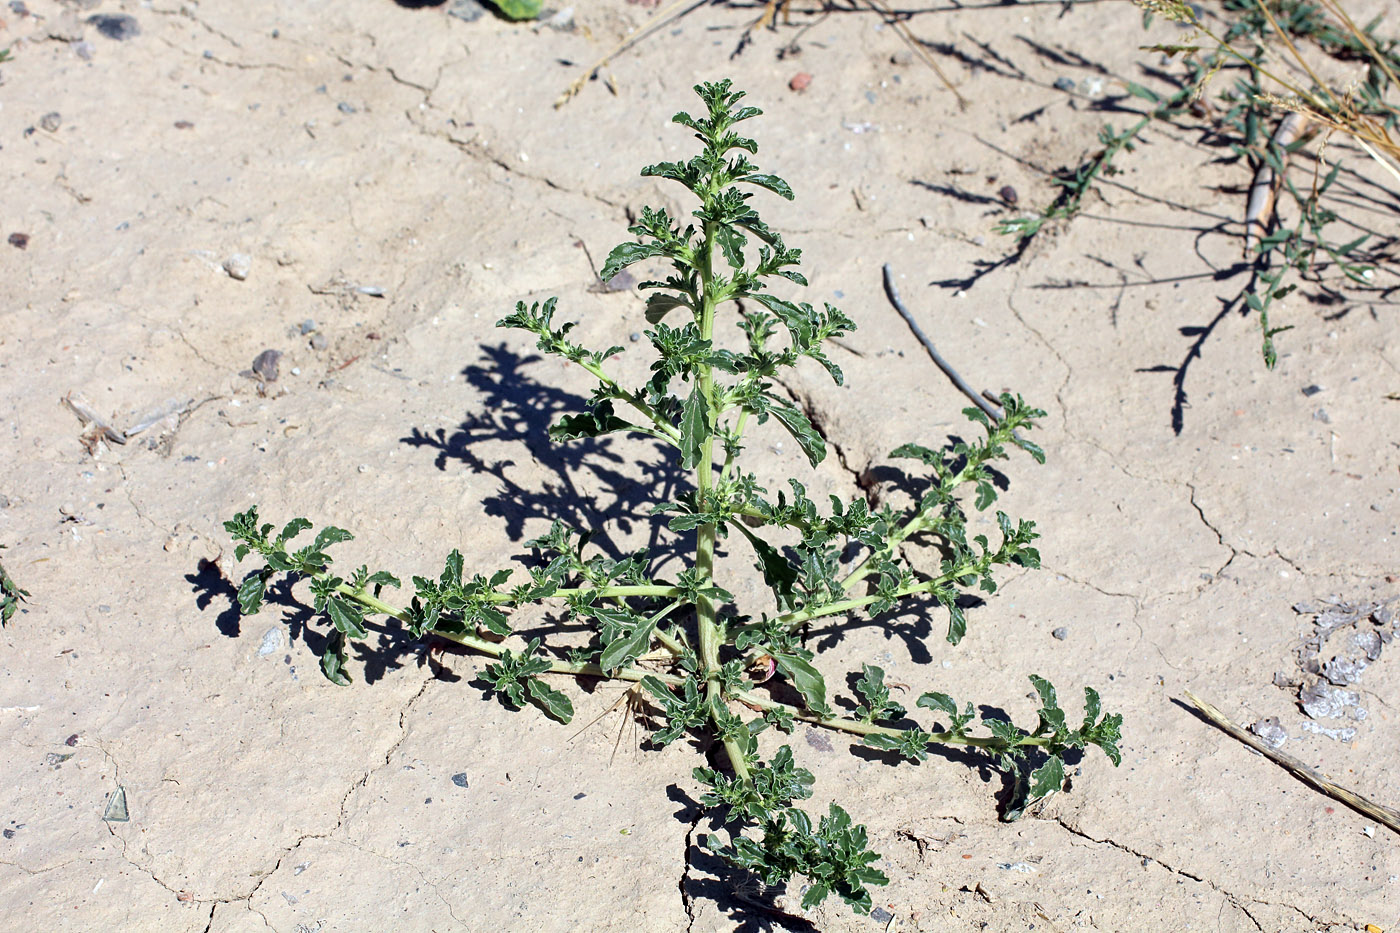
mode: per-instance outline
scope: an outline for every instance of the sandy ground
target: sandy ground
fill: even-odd
[[[921,7],[911,21],[971,103],[965,112],[874,13],[807,11],[733,55],[753,4],[700,6],[642,43],[560,111],[550,104],[579,71],[650,12],[616,0],[580,7],[571,31],[370,0],[293,4],[26,0],[0,11],[0,76],[0,234],[25,233],[24,248],[0,242],[0,559],[32,599],[4,630],[0,669],[0,928],[17,931],[718,930],[1389,930],[1400,927],[1400,855],[1390,834],[1201,722],[1180,701],[1189,688],[1246,723],[1276,716],[1288,751],[1361,792],[1395,804],[1400,664],[1387,649],[1366,668],[1339,717],[1305,717],[1298,692],[1319,680],[1299,665],[1316,618],[1294,604],[1395,598],[1400,507],[1400,362],[1389,264],[1368,291],[1307,286],[1282,304],[1279,368],[1262,369],[1256,320],[1241,314],[1240,224],[1247,172],[1202,124],[1157,124],[1075,222],[1040,235],[1022,257],[991,228],[1016,210],[1054,197],[1046,174],[1092,155],[1099,126],[1133,120],[1123,81],[1169,86],[1142,66],[1140,15],[1122,3]],[[558,451],[543,430],[590,385],[494,322],[518,300],[555,296],[586,338],[609,344],[644,327],[636,292],[599,293],[580,241],[599,262],[642,204],[683,206],[676,191],[636,175],[643,164],[689,152],[668,116],[692,104],[692,83],[728,75],[768,112],[755,126],[762,164],[792,181],[797,202],[766,202],[765,218],[805,252],[813,299],[837,301],[860,325],[838,352],[849,389],[804,369],[790,386],[817,415],[836,453],[814,472],[776,435],[755,447],[763,467],[845,495],[900,442],[943,443],[966,403],[925,357],[880,290],[885,261],[926,329],[974,385],[1016,390],[1045,409],[1046,467],[1013,461],[1003,507],[1040,523],[1044,570],[1010,575],[956,650],[941,642],[942,619],[912,614],[826,633],[828,676],[878,662],[897,680],[1033,716],[1026,674],[1050,676],[1072,710],[1085,684],[1126,717],[1122,768],[1088,755],[1067,792],[1015,825],[997,821],[999,779],[957,755],[892,769],[838,740],[798,731],[799,762],[817,773],[817,808],[834,796],[868,826],[891,880],[866,918],[833,901],[811,912],[726,870],[702,849],[692,748],[645,751],[619,711],[585,731],[506,711],[470,682],[481,660],[449,655],[444,670],[392,633],[353,658],[354,687],[323,681],[304,588],[241,620],[232,597],[241,574],[221,521],[256,501],[274,521],[301,515],[354,530],[338,560],[431,575],[454,544],[480,569],[502,566],[556,514],[603,529],[619,548],[647,541],[653,484],[676,481],[654,447],[617,441]],[[1345,216],[1388,236],[1397,204],[1364,159],[1339,145]],[[119,429],[173,412],[123,445],[92,442],[63,398],[73,392]],[[1394,629],[1384,612],[1346,622],[1321,648],[1330,657]],[[563,683],[585,724],[614,704],[617,687]],[[244,372],[268,348],[285,354],[265,393]],[[130,15],[140,33],[111,39],[97,15]],[[116,787],[124,788],[129,822],[102,820]],[[224,270],[235,253],[249,258],[245,279]]]

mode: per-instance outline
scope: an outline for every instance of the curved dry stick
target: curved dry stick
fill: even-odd
[[[1215,725],[1239,741],[1249,746],[1285,769],[1294,776],[1367,817],[1384,825],[1400,834],[1400,812],[1373,802],[1328,780],[1315,770],[1297,759],[1269,746],[1234,723],[1217,708],[1186,691],[1185,695],[1200,712]]]
[[[975,391],[941,355],[930,340],[925,335],[903,303],[894,282],[891,266],[887,263],[883,265],[884,286],[887,296],[933,361],[948,377],[960,391],[970,399],[995,422],[1001,421],[1002,415],[1000,407],[990,404]]]
[[[1244,250],[1247,257],[1257,227],[1260,240],[1267,231],[1268,222],[1272,214],[1280,179],[1276,178],[1274,170],[1267,160],[1263,160],[1255,174],[1250,190],[1245,219],[1245,239]],[[1288,154],[1287,147],[1300,137],[1308,118],[1300,112],[1290,112],[1280,123],[1268,141],[1266,149],[1277,149],[1281,163],[1286,167]]]

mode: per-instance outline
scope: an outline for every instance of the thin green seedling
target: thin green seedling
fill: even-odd
[[[1195,91],[1188,86],[1166,97],[1140,84],[1128,82],[1125,87],[1130,95],[1146,101],[1153,106],[1151,110],[1119,133],[1110,123],[1100,129],[1098,140],[1102,147],[1072,171],[1052,176],[1051,182],[1061,189],[1054,201],[1033,214],[1000,221],[995,228],[998,234],[1016,237],[1020,241],[1032,239],[1048,222],[1071,219],[1081,211],[1085,197],[1094,189],[1097,180],[1118,173],[1114,161],[1121,153],[1134,151],[1143,132],[1154,120],[1167,119],[1180,113],[1189,107]]]
[[[252,507],[224,524],[237,543],[235,557],[262,560],[237,589],[242,613],[258,613],[274,576],[308,580],[311,599],[330,633],[321,671],[335,684],[351,683],[347,645],[367,638],[371,617],[386,617],[415,637],[454,641],[489,659],[477,679],[513,710],[531,706],[563,724],[575,714],[568,678],[603,679],[636,685],[660,716],[648,743],[657,748],[688,738],[718,754],[715,761],[691,771],[703,804],[727,831],[700,836],[700,844],[773,886],[805,876],[804,908],[836,894],[862,914],[872,909],[871,887],[888,883],[866,829],[835,801],[820,815],[802,809],[816,779],[780,735],[803,723],[852,735],[890,761],[923,761],[940,746],[976,749],[1007,773],[1014,788],[1007,819],[1065,787],[1067,759],[1094,745],[1118,765],[1122,715],[1105,713],[1098,692],[1086,687],[1083,720],[1071,722],[1046,678],[1030,676],[1039,705],[1031,728],[933,689],[916,698],[919,720],[894,699],[882,668],[864,663],[846,714],[837,711],[827,675],[834,663],[818,657],[806,637],[813,627],[853,617],[881,626],[895,610],[946,614],[946,640],[955,646],[967,633],[966,595],[996,593],[999,570],[1039,567],[1035,523],[995,512],[1000,541],[968,530],[969,509],[985,513],[999,498],[991,466],[1016,448],[1043,463],[1045,453],[1025,436],[1045,413],[1008,393],[1000,395],[1001,417],[963,410],[982,437],[940,449],[906,443],[891,454],[918,464],[924,487],[908,510],[871,506],[863,493],[819,504],[797,477],[764,480],[745,465],[750,429],[763,424],[789,434],[813,467],[825,459],[828,443],[810,419],[775,383],[781,370],[818,366],[840,385],[845,375],[825,347],[856,324],[830,303],[820,309],[769,290],[805,287],[799,252],[764,222],[749,201],[759,190],[792,200],[790,185],[749,161],[759,147],[736,127],[759,114],[727,80],[695,87],[705,110],[673,118],[694,133],[702,151],[689,160],[648,165],[641,174],[677,182],[699,202],[690,219],[647,207],[630,231],[637,238],[612,249],[600,275],[608,280],[637,262],[668,269],[664,277],[644,282],[651,375],[638,385],[614,375],[619,345],[596,351],[573,340],[573,324],[556,321],[557,301],[519,305],[498,324],[533,334],[538,349],[582,367],[597,383],[583,410],[564,416],[549,432],[558,443],[617,434],[639,435],[661,444],[689,475],[689,487],[650,510],[686,552],[683,570],[661,576],[659,555],[645,549],[618,559],[589,547],[589,535],[558,520],[529,544],[537,557],[522,568],[467,574],[465,556],[454,549],[436,576],[415,576],[406,607],[381,598],[402,581],[386,571],[337,574],[327,550],[352,536],[336,526],[323,527],[304,545],[295,543],[313,524],[297,517],[278,530]],[[757,616],[741,614],[733,594],[739,587],[716,569],[720,548],[747,551],[772,603]],[[547,601],[561,618],[560,630],[527,640],[515,632],[514,618],[522,609]],[[916,551],[936,555],[936,569],[923,573],[909,559]]]

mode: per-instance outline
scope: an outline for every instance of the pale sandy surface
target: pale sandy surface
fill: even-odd
[[[1231,309],[1249,277],[1236,271],[1246,172],[1200,125],[1155,126],[1082,219],[1038,238],[1023,257],[975,275],[1014,251],[991,227],[1011,215],[997,191],[1012,184],[1023,208],[1054,197],[1044,173],[1091,155],[1102,123],[1126,124],[1123,79],[1168,87],[1139,67],[1140,16],[1123,4],[936,7],[912,19],[971,103],[966,112],[870,13],[804,14],[730,58],[752,6],[701,7],[650,38],[560,111],[550,104],[576,73],[647,12],[616,0],[581,7],[571,33],[377,2],[116,3],[84,10],[27,0],[31,17],[0,9],[0,47],[24,38],[0,72],[0,234],[28,233],[27,249],[0,244],[0,559],[33,597],[0,638],[0,928],[11,931],[750,930],[1341,930],[1400,927],[1397,839],[1203,724],[1177,702],[1189,688],[1243,720],[1278,716],[1292,753],[1384,803],[1398,801],[1400,661],[1384,653],[1356,686],[1367,715],[1348,742],[1305,731],[1296,696],[1273,678],[1302,679],[1294,652],[1310,621],[1290,607],[1331,593],[1360,601],[1395,596],[1400,515],[1400,353],[1394,307],[1379,290],[1322,301],[1316,284],[1283,302],[1278,370],[1262,370],[1255,320]],[[792,181],[797,202],[764,201],[765,218],[805,252],[815,300],[836,300],[860,325],[837,351],[849,389],[804,368],[789,386],[817,415],[837,454],[813,472],[778,434],[755,434],[758,466],[845,495],[898,444],[961,433],[963,399],[932,366],[880,291],[880,264],[893,263],[907,303],[974,385],[1016,390],[1045,408],[1045,468],[1018,457],[1002,507],[1040,522],[1045,570],[1008,575],[956,650],[941,642],[942,614],[846,628],[821,662],[837,689],[862,662],[881,663],[893,679],[1033,716],[1026,674],[1050,676],[1073,712],[1086,683],[1126,718],[1122,768],[1088,755],[1068,792],[1017,825],[997,822],[999,779],[958,757],[891,769],[836,740],[827,751],[796,735],[799,762],[817,773],[817,808],[834,796],[868,826],[892,884],[877,891],[878,919],[855,916],[835,900],[802,917],[793,892],[773,900],[696,847],[695,750],[642,751],[617,712],[584,733],[480,699],[477,658],[449,657],[450,676],[398,637],[351,657],[356,685],[338,689],[320,678],[303,587],[256,617],[239,620],[231,596],[241,574],[221,522],[256,500],[275,521],[302,514],[355,531],[338,560],[432,575],[452,545],[480,570],[504,565],[553,513],[606,528],[621,547],[646,543],[651,483],[674,477],[650,445],[614,442],[580,451],[550,449],[543,430],[589,383],[493,323],[519,299],[555,295],[588,341],[620,344],[645,325],[636,293],[597,294],[580,239],[599,262],[643,203],[689,207],[638,167],[689,153],[684,132],[667,125],[696,81],[730,74],[768,114],[755,124],[762,164]],[[89,454],[62,396],[75,391],[121,428],[170,399],[192,404],[184,418]],[[1396,200],[1364,160],[1338,146],[1351,217],[1381,232],[1394,230]],[[613,704],[617,689],[563,683],[585,724]],[[82,22],[95,12],[134,15],[141,34],[119,43]],[[243,372],[268,347],[286,354],[266,398]],[[131,822],[103,823],[103,802],[123,785]],[[1185,403],[1173,431],[1173,372],[1186,360]],[[252,257],[246,281],[219,268],[235,252]],[[799,70],[814,75],[804,94],[787,89]],[[326,344],[297,333],[311,317]]]

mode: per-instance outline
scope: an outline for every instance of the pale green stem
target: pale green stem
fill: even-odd
[[[738,701],[760,710],[783,710],[796,719],[831,729],[863,736],[878,735],[900,737],[904,730],[862,721],[843,718],[825,718],[791,705],[772,700],[751,691],[741,691],[733,696]],[[956,745],[987,748],[1001,747],[1003,743],[994,736],[976,737],[947,732],[931,733],[927,745]],[[1016,744],[1023,746],[1042,746],[1051,744],[1052,736],[1026,736]]]
[[[599,665],[585,662],[570,662],[553,660],[548,673],[591,676],[628,681],[638,681],[647,676],[653,676],[670,687],[683,685],[685,678],[681,676],[650,672],[630,667],[607,673]],[[408,616],[405,610],[398,609],[364,592],[360,592],[343,583],[338,589],[341,594],[357,601],[373,613],[387,615],[407,624]],[[445,632],[433,629],[433,634],[498,659],[507,650],[506,646],[472,635]]]
[[[586,370],[625,401],[652,421],[662,438],[674,444],[679,444],[680,433],[670,421],[663,418],[637,394],[623,388],[597,364],[587,360],[580,360],[579,364]],[[646,433],[658,436],[656,433],[642,429]]]

